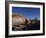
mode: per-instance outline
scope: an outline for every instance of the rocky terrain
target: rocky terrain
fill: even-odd
[[[13,14],[12,17],[12,30],[15,31],[27,30],[40,30],[40,20],[37,19],[37,18],[33,20],[29,19],[26,18],[26,17],[19,14]]]

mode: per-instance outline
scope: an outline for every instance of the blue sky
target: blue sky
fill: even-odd
[[[35,17],[40,18],[40,8],[33,8],[21,7],[12,7],[12,13],[18,13],[22,14],[22,15],[27,17],[29,19],[35,19]]]

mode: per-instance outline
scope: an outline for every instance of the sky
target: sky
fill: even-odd
[[[40,18],[40,8],[33,8],[29,7],[31,8],[27,7],[12,7],[12,13],[19,13],[26,17],[28,18],[26,19],[35,19],[37,17],[39,20]]]

